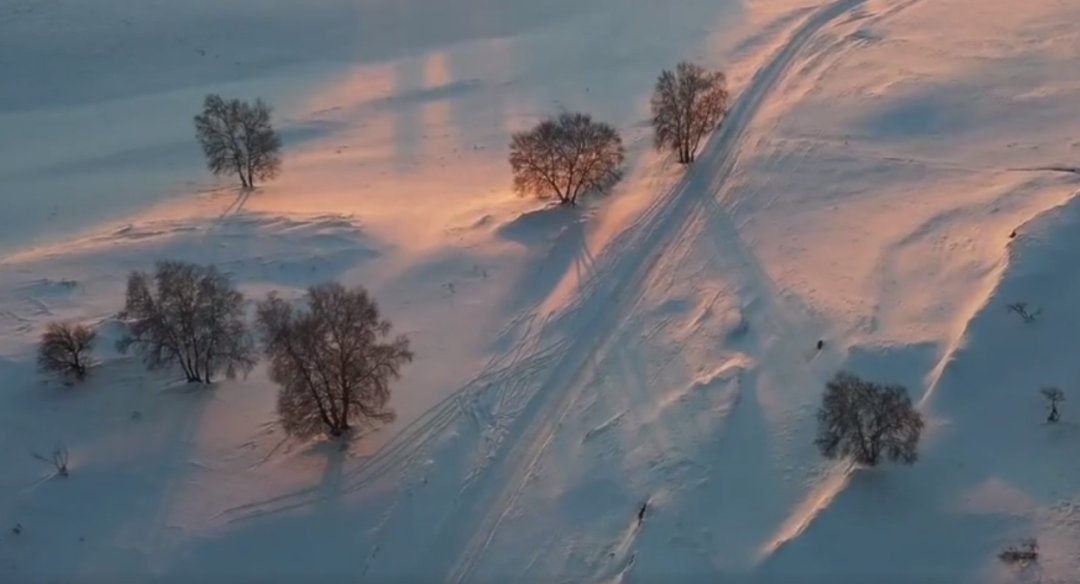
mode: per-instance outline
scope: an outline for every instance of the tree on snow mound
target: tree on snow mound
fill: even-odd
[[[905,388],[898,385],[884,385],[864,380],[850,373],[840,372],[827,384],[822,404],[817,414],[818,430],[815,443],[825,457],[832,459],[850,457],[857,463],[868,466],[875,466],[883,459],[912,465],[918,458],[917,446],[924,424],[921,414],[915,410]]]

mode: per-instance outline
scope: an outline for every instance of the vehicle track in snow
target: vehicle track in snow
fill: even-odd
[[[662,196],[596,260],[593,274],[574,303],[553,324],[572,323],[569,344],[535,392],[527,407],[508,430],[509,437],[485,472],[490,480],[475,484],[468,495],[461,498],[452,525],[476,525],[448,577],[454,584],[465,582],[482,559],[508,511],[512,509],[557,428],[582,390],[581,378],[596,355],[605,347],[627,308],[633,305],[642,291],[640,284],[645,281],[670,243],[679,239],[707,199],[720,192],[737,160],[742,137],[760,109],[806,44],[819,30],[864,4],[866,0],[838,0],[819,9],[798,27],[753,78],[733,106],[723,125],[714,135],[682,181]],[[463,540],[461,530],[454,539]]]
[[[737,99],[720,129],[713,135],[685,176],[671,189],[657,197],[589,266],[592,270],[581,282],[577,296],[567,307],[551,315],[541,315],[535,309],[518,317],[509,327],[526,329],[516,349],[493,358],[479,375],[400,432],[392,441],[345,477],[344,492],[354,491],[417,461],[431,442],[462,419],[471,419],[478,425],[492,422],[482,411],[485,401],[515,402],[514,415],[498,419],[499,431],[483,464],[469,474],[447,519],[440,523],[446,530],[435,535],[439,551],[425,561],[453,583],[465,582],[477,567],[566,414],[583,389],[581,381],[595,357],[606,347],[626,312],[641,296],[642,286],[666,250],[701,217],[715,216],[716,194],[721,192],[738,158],[743,134],[801,51],[821,29],[862,6],[867,0],[836,0],[812,12],[762,66]],[[231,522],[284,511],[317,502],[321,495],[316,487],[227,510],[222,515]],[[765,277],[752,261],[747,261],[748,281],[755,282]],[[737,233],[713,234],[715,241],[739,238]],[[771,283],[761,281],[759,289],[774,293]],[[765,298],[771,312],[776,307],[775,298]],[[736,227],[726,221],[720,228],[731,231]]]

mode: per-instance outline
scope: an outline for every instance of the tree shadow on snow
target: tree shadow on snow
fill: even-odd
[[[190,496],[200,468],[197,445],[204,414],[216,398],[215,388],[169,384],[164,391],[154,390],[170,373],[146,373],[138,363],[109,363],[108,369],[94,370],[84,386],[63,389],[60,400],[41,401],[47,412],[35,416],[39,423],[46,423],[52,431],[31,431],[43,445],[48,438],[61,442],[71,453],[70,476],[39,479],[48,469],[40,462],[34,476],[24,475],[21,480],[27,484],[5,507],[5,520],[22,525],[24,531],[10,540],[0,555],[13,569],[15,581],[45,581],[52,577],[110,581],[124,581],[152,571],[156,556],[169,545],[175,513],[183,495]]]
[[[949,509],[953,493],[945,481],[934,481],[925,476],[919,478],[907,468],[884,467],[857,470],[844,491],[795,539],[791,540],[764,561],[750,581],[764,584],[786,582],[796,577],[811,582],[855,583],[860,582],[977,582],[982,566],[991,561],[999,543],[999,532],[1018,521],[1006,515],[982,515]]]
[[[584,208],[561,205],[551,205],[540,209],[525,213],[496,229],[496,236],[503,240],[519,244],[526,248],[527,256],[519,272],[521,276],[508,296],[508,304],[504,308],[509,314],[540,303],[554,290],[571,268],[578,267],[580,280],[589,273],[593,258],[586,245],[585,228],[590,214]]]
[[[373,509],[350,505],[345,499],[348,494],[346,464],[349,456],[337,441],[325,441],[307,449],[301,456],[325,459],[321,477],[302,505],[225,525],[224,531],[211,537],[199,537],[186,541],[153,582],[175,584],[210,579],[233,582],[263,580],[308,582],[338,580],[360,573],[363,566],[370,521],[387,508]]]

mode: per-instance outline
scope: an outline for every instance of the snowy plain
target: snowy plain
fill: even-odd
[[[1080,434],[1073,336],[1080,326],[1078,173],[1060,171],[1080,163],[1080,5],[1063,0],[594,0],[315,0],[269,3],[253,0],[0,0],[0,468],[0,582],[362,581],[519,582],[1080,582]],[[111,350],[126,274],[164,257],[218,264],[253,298],[274,289],[295,297],[308,285],[331,279],[369,287],[398,330],[410,334],[418,357],[395,389],[398,420],[340,450],[330,443],[288,441],[274,422],[274,388],[260,368],[247,378],[197,390]],[[563,109],[585,110],[619,128],[628,146],[627,176],[614,192],[579,209],[557,209],[513,195],[506,156],[509,134]],[[825,381],[840,369],[908,386],[928,420],[919,463],[868,470],[823,460],[813,447],[814,415]],[[191,117],[208,91],[274,103],[287,150],[283,177],[249,194],[207,177],[193,139]],[[727,71],[733,110],[689,169],[651,150],[647,101],[657,72],[685,58]],[[102,363],[85,386],[70,388],[40,378],[33,369],[33,344],[48,321],[71,318],[100,325]],[[1040,562],[1021,572],[996,560],[1003,546],[1038,537]],[[71,451],[71,477],[55,479],[34,456],[61,443]],[[1060,385],[1068,395],[1061,424],[1046,425],[1039,387]],[[1043,310],[1037,322],[1025,323],[1006,308],[1019,301]],[[639,529],[635,513],[647,500],[649,512]]]

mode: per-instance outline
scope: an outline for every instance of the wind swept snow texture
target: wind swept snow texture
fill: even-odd
[[[1080,7],[1059,1],[947,0],[593,0],[318,0],[269,4],[255,0],[16,0],[0,6],[0,64],[11,90],[0,95],[0,502],[0,582],[364,581],[523,582],[987,583],[1080,581],[1080,434],[1074,409],[1080,215],[1075,168],[1080,150]],[[150,372],[114,350],[125,276],[159,258],[217,264],[252,299],[273,290],[298,299],[307,285],[330,280],[365,286],[417,353],[391,398],[399,419],[348,444],[288,440],[274,419],[274,389],[262,366],[246,379],[194,390],[168,372]],[[619,128],[627,148],[626,177],[613,192],[578,210],[548,208],[514,195],[506,157],[510,134],[562,110],[584,111]],[[840,370],[908,388],[928,422],[915,466],[864,469],[823,460],[812,444],[824,382]],[[202,167],[190,119],[208,92],[270,102],[286,145],[280,180],[247,194],[214,183]],[[657,73],[685,59],[726,70],[732,110],[688,169],[651,150],[648,101]],[[85,384],[70,388],[34,373],[34,342],[53,320],[74,320],[98,327],[97,364]],[[1025,570],[1002,564],[996,554],[1026,538],[1038,538],[1039,561]],[[1063,388],[1062,422],[1045,424],[1044,386]],[[67,478],[39,459],[62,447],[70,453]],[[1008,311],[1018,301],[1042,312],[1032,323]]]

